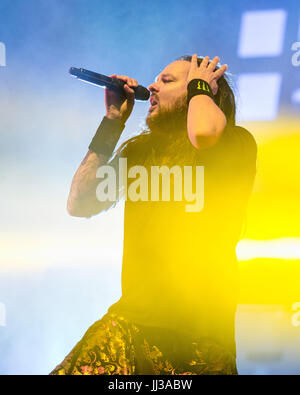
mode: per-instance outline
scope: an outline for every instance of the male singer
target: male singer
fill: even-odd
[[[90,217],[114,205],[113,201],[101,201],[97,192],[100,180],[96,175],[100,166],[109,165],[119,173],[119,159],[126,159],[128,169],[137,166],[135,173],[155,168],[161,170],[161,182],[170,181],[170,186],[179,185],[177,176],[184,173],[185,168],[204,168],[204,204],[202,210],[186,211],[187,195],[179,201],[176,189],[168,201],[161,196],[151,200],[151,184],[149,188],[149,199],[125,199],[124,246],[122,276],[122,296],[99,321],[94,324],[61,364],[56,367],[51,374],[95,375],[102,374],[237,374],[234,326],[238,292],[236,246],[241,233],[247,204],[255,178],[257,146],[253,136],[245,129],[235,125],[235,99],[226,74],[227,65],[218,68],[219,58],[199,58],[195,55],[182,57],[168,65],[148,88],[151,93],[150,106],[146,119],[148,130],[125,142],[113,156],[116,144],[134,107],[134,88],[139,84],[135,79],[124,76],[110,76],[125,81],[124,94],[106,89],[106,113],[85,157],[73,179],[68,201],[68,212],[75,217]],[[138,196],[137,180],[128,179],[126,189],[134,188]],[[192,176],[196,183],[198,178],[196,170]],[[165,169],[172,169],[166,174]]]

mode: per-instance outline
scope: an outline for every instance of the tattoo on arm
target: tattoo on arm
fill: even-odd
[[[73,211],[73,209],[79,205],[85,204],[83,205],[90,207],[92,211],[94,206],[99,206],[96,197],[96,189],[98,181],[96,177],[97,170],[101,165],[105,165],[108,161],[109,158],[101,154],[97,154],[89,150],[80,165],[73,178],[67,204],[69,212]]]

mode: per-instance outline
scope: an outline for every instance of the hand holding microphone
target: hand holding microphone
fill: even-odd
[[[105,94],[105,101],[107,114],[105,115],[112,119],[120,118],[124,124],[132,112],[135,100],[148,100],[150,96],[149,90],[142,86],[138,85],[136,80],[126,76],[118,76],[114,74],[108,77],[82,68],[71,67],[69,71],[71,75],[83,81],[102,87],[106,87]]]
[[[119,118],[125,124],[131,113],[133,109],[135,101],[135,92],[133,88],[137,88],[138,84],[137,80],[131,78],[127,76],[118,76],[114,74],[109,76],[110,78],[117,79],[125,82],[123,88],[123,92],[105,88],[105,99],[106,113],[106,117],[110,119],[114,119]]]

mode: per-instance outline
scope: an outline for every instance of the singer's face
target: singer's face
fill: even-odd
[[[175,61],[167,66],[156,78],[155,82],[148,87],[151,93],[151,97],[150,102],[152,102],[147,115],[146,122],[150,130],[155,130],[171,128],[170,121],[176,121],[176,126],[181,127],[184,120],[187,114],[187,78],[190,68],[191,63],[187,61]]]

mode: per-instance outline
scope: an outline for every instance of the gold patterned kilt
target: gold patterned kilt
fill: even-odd
[[[212,339],[205,339],[197,340],[179,332],[163,328],[148,327],[136,324],[116,313],[107,313],[103,318],[92,325],[81,340],[67,356],[62,363],[53,370],[49,375],[140,375],[144,374],[165,375],[232,375],[237,374],[235,358],[234,354],[223,347]]]

